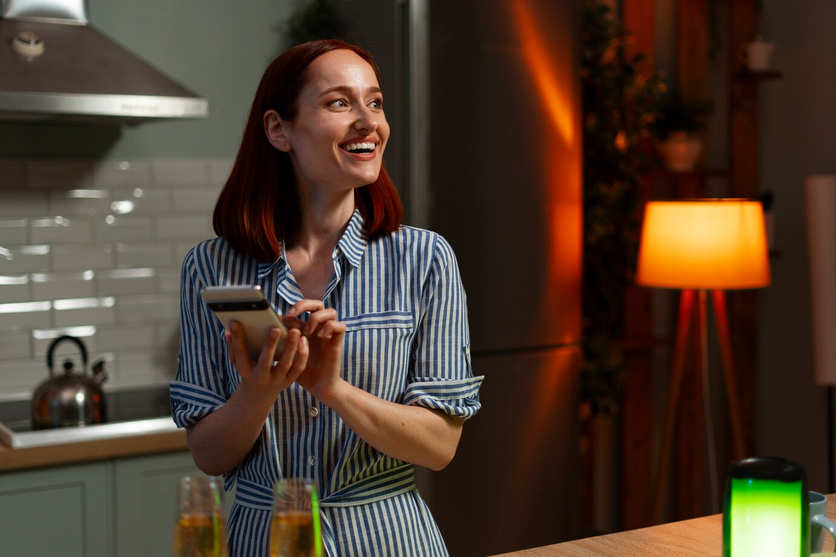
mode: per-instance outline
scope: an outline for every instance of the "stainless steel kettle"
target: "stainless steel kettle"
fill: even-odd
[[[87,374],[88,355],[86,347],[80,339],[67,335],[63,335],[53,340],[47,350],[47,362],[49,377],[40,384],[34,392],[31,407],[33,429],[44,429],[104,423],[106,419],[106,410],[105,397],[101,384],[107,377],[102,360],[93,365],[93,376]],[[65,341],[72,341],[80,348],[82,364],[82,373],[75,374],[73,360],[68,359],[63,362],[63,374],[56,375],[53,368],[53,357],[56,346]]]

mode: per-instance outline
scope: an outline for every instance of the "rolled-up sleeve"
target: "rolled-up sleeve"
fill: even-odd
[[[469,331],[465,292],[462,284],[456,259],[451,247],[443,237],[438,236],[434,244],[432,259],[422,291],[420,316],[413,354],[413,363],[403,401],[404,403],[442,411],[448,415],[468,419],[477,413],[480,408],[479,391],[484,376],[474,377],[472,373]]]
[[[181,324],[180,331],[180,349],[176,379],[170,382],[171,414],[178,427],[192,426],[201,419],[224,405],[228,397],[224,380],[224,369],[227,358],[222,326],[200,297],[200,289],[203,285],[201,268],[206,266],[207,245],[201,244],[192,249],[184,260],[181,274],[180,303]]]

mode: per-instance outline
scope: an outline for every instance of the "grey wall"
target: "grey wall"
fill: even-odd
[[[773,285],[761,292],[759,344],[758,427],[757,447],[761,453],[782,455],[805,465],[812,490],[827,490],[826,422],[827,418],[826,388],[813,385],[812,357],[804,187],[804,178],[812,174],[836,172],[836,61],[836,35],[831,28],[836,20],[836,4],[827,0],[799,0],[790,3],[777,0],[763,0],[762,33],[765,39],[775,42],[774,67],[784,73],[782,79],[765,82],[760,86],[760,172],[761,188],[775,192],[775,241],[778,254],[772,261]]]

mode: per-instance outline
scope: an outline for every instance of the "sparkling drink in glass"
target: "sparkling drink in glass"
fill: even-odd
[[[270,537],[270,557],[322,557],[322,549],[318,497],[314,482],[310,479],[296,478],[286,478],[278,481],[275,486],[273,512]]]
[[[214,477],[200,476],[186,476],[180,480],[178,490],[178,502],[179,510],[174,532],[174,544],[173,553],[174,557],[227,557],[227,551],[225,525],[222,502],[222,480]]]

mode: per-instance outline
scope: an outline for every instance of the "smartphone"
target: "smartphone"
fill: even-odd
[[[287,328],[264,295],[260,287],[256,285],[236,285],[232,286],[214,286],[204,287],[201,291],[202,298],[227,329],[232,321],[238,321],[243,328],[247,348],[251,358],[257,360],[271,328],[279,328],[282,332],[276,351],[277,356],[283,351],[286,337],[288,332]]]

